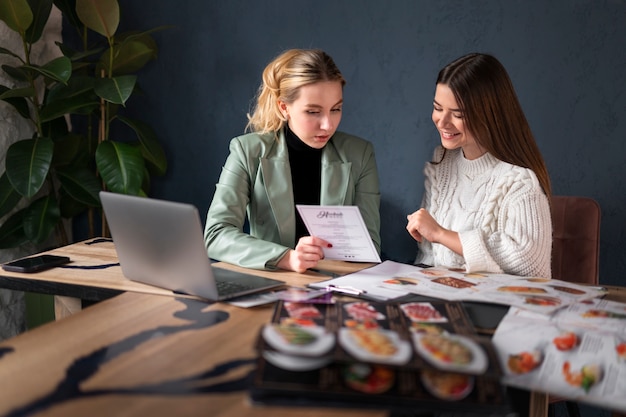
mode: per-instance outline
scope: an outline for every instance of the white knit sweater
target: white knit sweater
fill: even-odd
[[[422,204],[442,227],[459,233],[464,256],[462,257],[440,244],[435,244],[425,241],[419,245],[416,263],[454,267],[463,267],[468,271],[501,272],[522,276],[551,277],[551,261],[552,229],[549,202],[532,170],[502,162],[488,153],[475,160],[465,160],[461,149],[446,152],[445,159],[438,164],[427,163],[425,169],[425,192]],[[440,160],[443,148],[439,147],[435,150],[434,161]]]

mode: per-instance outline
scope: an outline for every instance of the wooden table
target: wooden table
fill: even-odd
[[[386,416],[385,412],[366,412],[362,410],[313,409],[251,406],[247,394],[247,383],[254,366],[253,341],[259,328],[270,319],[272,307],[242,309],[222,303],[209,304],[196,300],[129,292],[85,309],[80,313],[25,333],[0,344],[0,381],[4,381],[0,394],[0,415],[7,416],[189,416],[206,415],[218,417],[247,416],[329,416]]]
[[[388,412],[343,409],[252,406],[247,395],[247,382],[254,368],[254,341],[262,325],[269,322],[273,306],[243,309],[224,303],[211,304],[193,297],[181,297],[169,291],[127,280],[122,275],[112,242],[95,239],[48,252],[70,256],[76,268],[59,268],[34,274],[21,274],[1,271],[0,286],[94,300],[106,300],[62,320],[39,327],[0,344],[0,414],[4,416],[71,416],[75,415],[106,416],[166,415],[187,416],[203,415],[218,416],[339,416],[386,416]],[[326,275],[309,272],[302,274],[285,271],[255,271],[260,275],[284,280],[291,285],[303,286],[310,282],[328,279]],[[326,261],[320,268],[342,274],[353,272],[368,265]],[[532,396],[531,416],[545,415],[543,394]],[[609,298],[626,302],[626,288],[611,287]],[[219,263],[215,266],[251,271],[228,264]]]
[[[126,292],[182,297],[169,290],[129,280],[123,276],[113,242],[105,238],[97,238],[80,242],[42,253],[69,256],[71,260],[71,264],[35,273],[22,273],[0,270],[0,288],[55,295],[55,315],[57,319],[65,317],[81,310],[83,302],[92,302],[101,301]],[[291,285],[304,286],[309,282],[330,279],[328,275],[308,271],[304,274],[298,274],[287,271],[253,271],[257,275],[289,281]],[[343,275],[371,266],[371,263],[354,263],[324,260],[320,264],[320,269]],[[213,265],[215,266],[250,272],[246,269],[220,262]],[[187,298],[198,299],[189,295]]]

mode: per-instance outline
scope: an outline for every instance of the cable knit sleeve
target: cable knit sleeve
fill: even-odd
[[[482,218],[480,228],[460,232],[459,236],[461,240],[467,272],[477,271],[500,272],[523,276],[532,276],[551,277],[552,224],[548,199],[541,189],[536,177],[531,170],[510,166],[503,172],[498,183],[498,192],[492,193],[482,208],[485,214]]]

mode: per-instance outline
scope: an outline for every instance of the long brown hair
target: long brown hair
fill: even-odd
[[[467,129],[475,138],[478,144],[499,160],[529,169],[535,173],[544,192],[549,197],[551,193],[551,185],[546,165],[537,145],[527,120],[522,109],[509,76],[503,65],[492,55],[472,53],[457,59],[446,66],[439,72],[436,83],[446,85],[451,89],[462,112]]]
[[[278,100],[291,104],[299,98],[300,87],[322,81],[339,81],[344,86],[345,80],[331,57],[320,49],[291,49],[282,53],[269,63],[263,71],[262,82],[257,93],[255,106],[252,115],[248,114],[248,123],[245,129],[263,133],[280,131],[287,121],[280,110]]]

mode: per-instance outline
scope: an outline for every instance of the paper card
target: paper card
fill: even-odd
[[[365,224],[358,206],[327,206],[305,205],[296,205],[297,208],[310,235],[319,237],[328,241],[332,244],[332,248],[324,248],[325,259],[359,262],[382,262]]]

